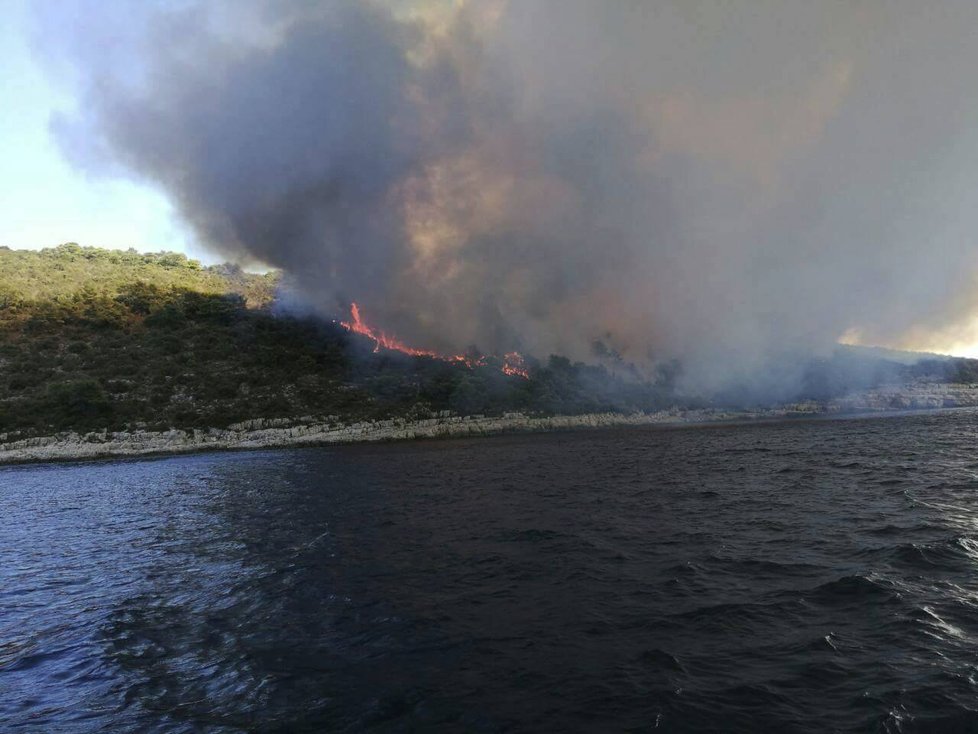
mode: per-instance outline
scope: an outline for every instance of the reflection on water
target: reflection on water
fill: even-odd
[[[0,469],[0,729],[111,731],[377,730],[570,731],[649,729],[680,731],[978,729],[975,645],[978,628],[978,458],[973,453],[978,413],[956,412],[898,418],[667,430],[641,429],[379,446],[207,455],[160,460]]]

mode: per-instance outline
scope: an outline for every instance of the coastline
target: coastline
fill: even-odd
[[[780,416],[741,411],[663,411],[655,413],[603,413],[538,417],[508,412],[499,417],[442,415],[422,420],[391,419],[348,424],[329,422],[300,423],[279,419],[257,419],[225,429],[204,429],[156,431],[104,431],[81,434],[70,432],[0,443],[0,465],[123,458],[153,457],[215,451],[248,450],[416,440],[421,439],[488,436],[501,434],[611,427],[703,423]]]
[[[691,425],[743,421],[850,416],[978,406],[978,385],[930,384],[877,389],[823,403],[807,402],[756,410],[718,409],[672,409],[649,413],[596,413],[576,415],[533,416],[510,412],[497,417],[450,415],[447,411],[422,420],[393,419],[345,424],[331,419],[257,419],[222,428],[156,431],[101,431],[82,434],[69,432],[5,442],[0,435],[0,465],[174,455],[219,450],[248,450],[435,438],[468,437],[602,427]]]

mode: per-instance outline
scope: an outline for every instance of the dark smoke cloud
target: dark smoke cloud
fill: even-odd
[[[789,383],[797,376],[792,357],[827,351],[843,335],[870,343],[926,348],[978,340],[975,228],[978,205],[978,100],[972,79],[978,64],[978,6],[971,2],[660,2],[577,0],[388,3],[338,0],[324,3],[54,3],[41,9],[42,38],[59,40],[52,66],[78,89],[78,108],[52,123],[70,157],[93,170],[134,176],[163,188],[205,244],[232,257],[282,267],[308,303],[332,315],[356,299],[370,318],[422,346],[588,356],[595,338],[638,362],[681,358],[690,384],[711,389],[732,382]]]

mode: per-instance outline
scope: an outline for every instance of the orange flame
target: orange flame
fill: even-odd
[[[487,365],[486,357],[479,355],[471,355],[461,354],[446,356],[433,351],[415,348],[407,345],[398,339],[370,326],[363,320],[358,306],[354,301],[351,305],[351,320],[337,322],[343,327],[352,333],[360,334],[374,341],[374,353],[378,353],[382,348],[413,356],[423,356],[450,362],[463,364],[470,369]],[[514,352],[505,353],[501,370],[504,374],[529,379],[529,374],[521,354]]]
[[[503,373],[510,376],[518,376],[528,380],[529,373],[525,365],[522,355],[514,351],[505,354],[502,369]]]
[[[368,326],[362,319],[358,306],[355,302],[351,304],[351,322],[340,322],[341,326],[354,333],[360,334],[369,338],[375,342],[374,353],[379,352],[381,348],[400,352],[414,356],[427,356],[437,358],[442,358],[437,353],[430,351],[417,349],[406,345],[400,341]]]

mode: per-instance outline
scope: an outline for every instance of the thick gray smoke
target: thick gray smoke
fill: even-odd
[[[42,38],[65,54],[51,64],[79,90],[78,108],[53,123],[72,159],[97,171],[134,176],[163,188],[205,244],[226,254],[283,268],[305,300],[328,314],[340,314],[355,299],[368,319],[423,347],[566,354],[586,359],[596,338],[639,363],[679,357],[692,384],[712,389],[732,381],[791,382],[790,356],[824,352],[844,335],[869,343],[925,348],[977,340],[978,98],[976,91],[978,4],[969,1],[764,2],[549,0],[391,3],[339,0],[329,2],[52,3],[41,11]]]

